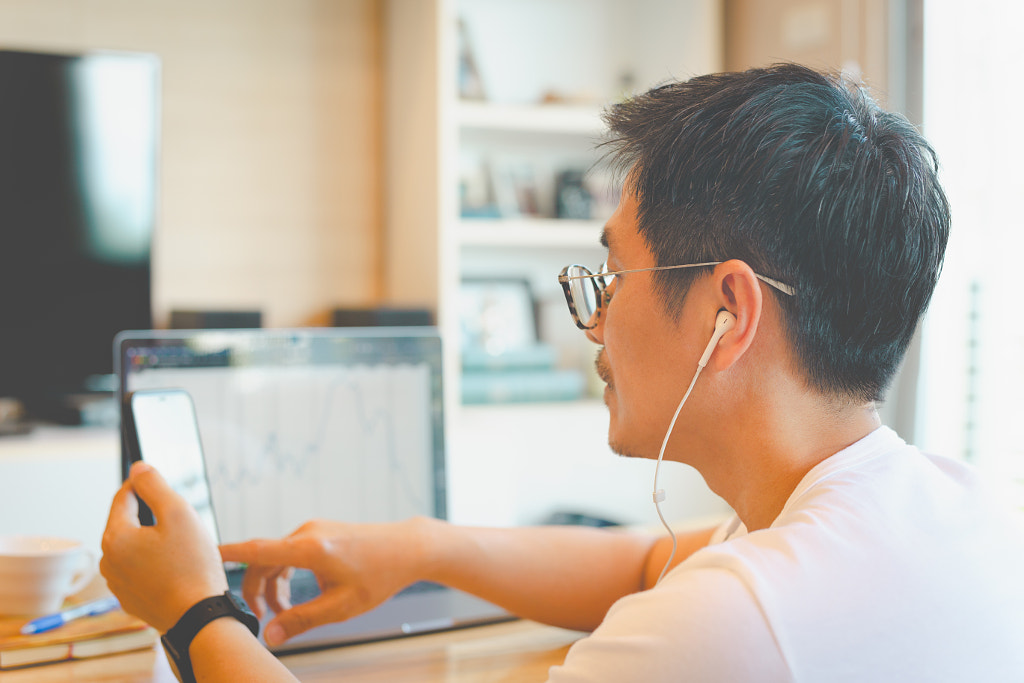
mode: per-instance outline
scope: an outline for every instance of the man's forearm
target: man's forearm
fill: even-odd
[[[545,623],[580,630],[593,630],[600,623],[608,609],[619,598],[642,589],[645,581],[645,563],[656,540],[653,536],[581,527],[536,527],[505,529],[458,527],[434,520],[423,520],[425,534],[424,577],[472,593],[501,606],[518,615]]]

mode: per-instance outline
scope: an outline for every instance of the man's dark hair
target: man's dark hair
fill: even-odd
[[[614,162],[625,171],[638,200],[638,230],[660,266],[740,258],[759,273],[793,286],[797,294],[791,297],[770,290],[780,303],[790,339],[812,387],[829,395],[861,401],[879,400],[897,370],[939,276],[949,231],[949,206],[937,179],[937,163],[933,149],[903,116],[881,110],[864,90],[840,76],[824,74],[791,63],[766,68],[704,76],[664,85],[610,108],[605,114]],[[708,273],[683,269],[655,273],[668,313],[677,316],[690,283]]]

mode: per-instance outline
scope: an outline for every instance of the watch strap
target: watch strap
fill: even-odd
[[[232,617],[243,623],[255,637],[259,634],[259,620],[242,601],[228,590],[224,594],[205,598],[189,608],[176,624],[161,637],[161,641],[182,683],[193,683],[195,679],[189,654],[189,650],[191,643],[200,630],[213,621],[222,617]]]

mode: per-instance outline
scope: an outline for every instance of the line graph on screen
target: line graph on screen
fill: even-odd
[[[136,376],[133,388],[176,386],[190,391],[196,406],[217,521],[223,542],[286,535],[311,518],[351,521],[385,521],[434,512],[434,459],[429,366],[413,364],[381,365],[165,369]]]

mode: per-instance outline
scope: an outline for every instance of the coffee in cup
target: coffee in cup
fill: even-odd
[[[0,536],[0,615],[39,615],[58,611],[66,597],[79,591],[95,576],[97,569],[95,555],[74,539],[40,536],[19,535],[15,536]]]

